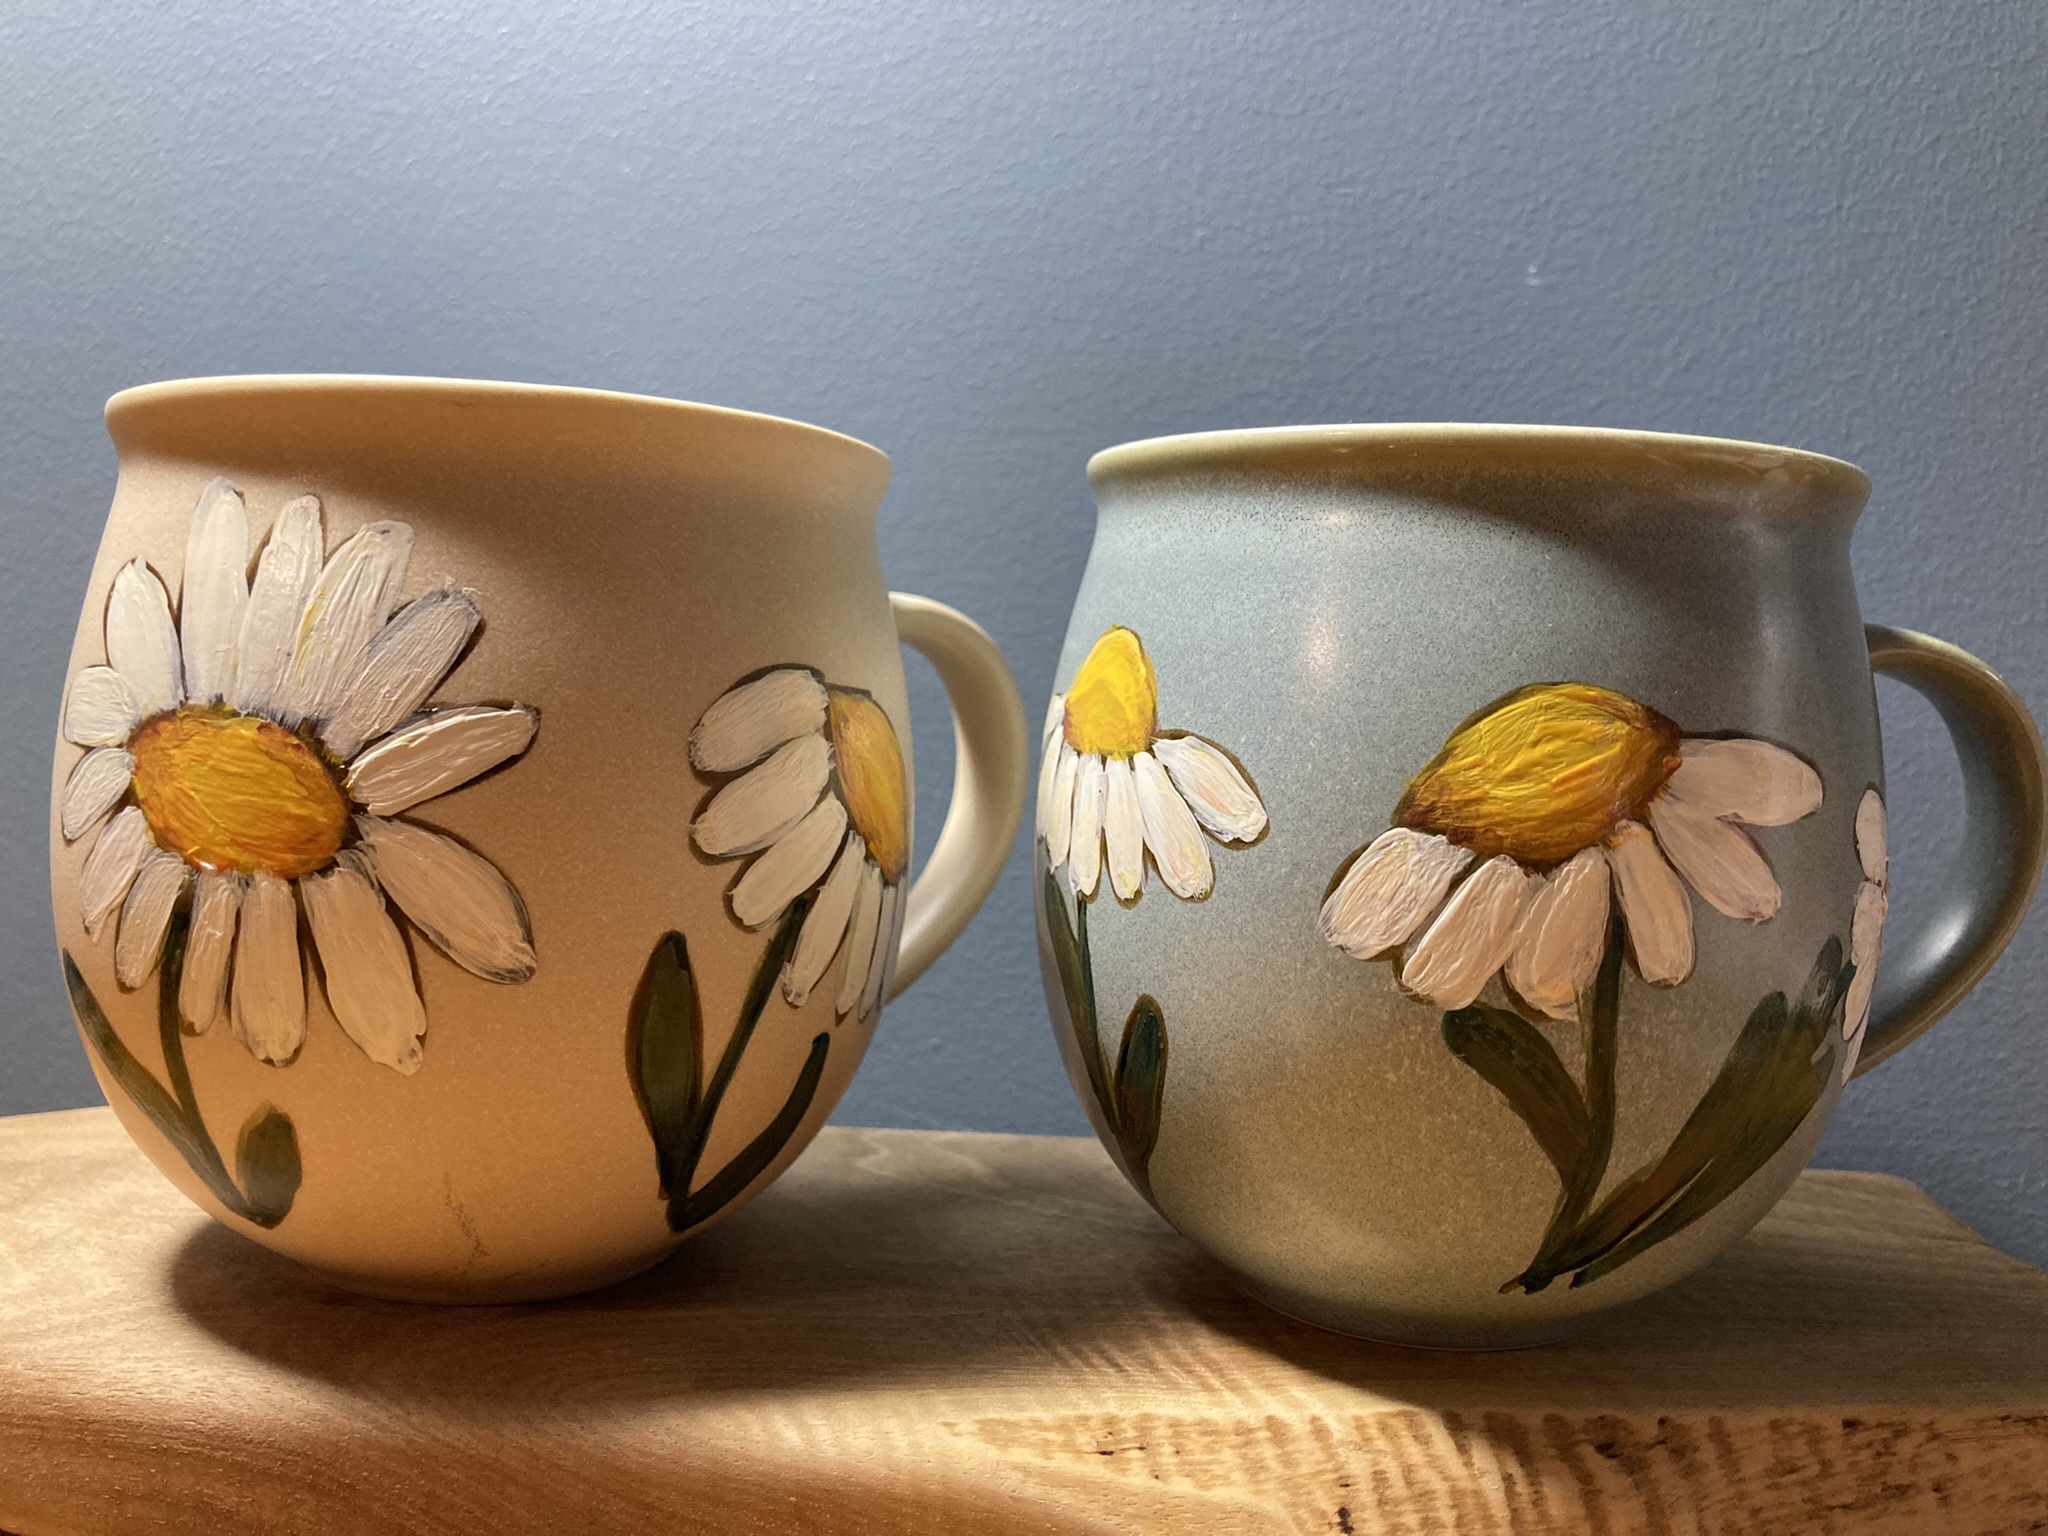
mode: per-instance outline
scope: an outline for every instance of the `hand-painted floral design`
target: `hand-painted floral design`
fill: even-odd
[[[1097,640],[1066,691],[1052,700],[1044,732],[1036,824],[1052,870],[1067,868],[1077,898],[1093,898],[1106,860],[1113,893],[1125,903],[1139,899],[1146,880],[1147,854],[1166,887],[1181,899],[1200,900],[1211,891],[1215,874],[1203,833],[1221,843],[1242,846],[1256,841],[1267,829],[1267,812],[1256,790],[1232,756],[1212,741],[1182,731],[1159,731],[1155,670],[1136,632],[1114,625]]]
[[[706,710],[690,737],[691,760],[706,776],[727,777],[696,818],[691,833],[700,851],[713,859],[751,859],[727,893],[732,917],[751,931],[772,925],[800,896],[810,898],[800,935],[780,975],[790,1005],[801,1007],[841,951],[847,958],[833,1003],[837,1016],[874,1014],[894,966],[910,852],[908,786],[900,740],[884,708],[863,690],[828,683],[810,667],[777,666],[734,685]]]
[[[86,751],[60,797],[64,839],[93,838],[77,896],[91,938],[114,917],[116,980],[133,990],[157,968],[174,917],[191,897],[176,1007],[190,1032],[205,1032],[226,1012],[237,1036],[262,1061],[283,1065],[297,1057],[307,1030],[301,913],[321,962],[329,1005],[345,1032],[372,1059],[407,1075],[419,1069],[427,1021],[406,943],[386,907],[389,900],[448,958],[484,979],[508,984],[529,979],[537,965],[523,903],[498,868],[456,840],[399,816],[524,753],[536,732],[537,712],[524,706],[427,706],[481,622],[475,595],[446,582],[400,606],[414,536],[406,523],[369,522],[326,557],[320,502],[306,495],[280,509],[250,579],[250,525],[242,496],[223,479],[203,490],[192,515],[177,614],[159,577],[139,558],[117,572],[105,612],[106,664],[83,667],[68,685],[63,734]]]
[[[1140,994],[1128,1013],[1113,1056],[1102,1035],[1096,999],[1089,916],[1107,862],[1110,888],[1121,903],[1135,903],[1144,892],[1148,860],[1168,890],[1185,901],[1200,901],[1214,889],[1214,867],[1204,835],[1228,846],[1247,846],[1261,839],[1270,823],[1262,798],[1237,760],[1214,741],[1185,732],[1159,730],[1157,673],[1136,632],[1114,625],[1097,639],[1064,693],[1053,697],[1044,726],[1037,812],[1038,847],[1042,850],[1040,936],[1061,984],[1056,1006],[1063,1007],[1092,1094],[1116,1157],[1139,1190],[1151,1199],[1150,1158],[1159,1138],[1171,1042],[1164,1008],[1151,994]],[[1071,904],[1058,876],[1063,867],[1072,890]]]
[[[1888,911],[1889,885],[1887,817],[1883,799],[1875,788],[1867,789],[1859,804],[1855,822],[1855,843],[1864,878],[1858,892],[1852,920],[1850,958],[1855,970],[1847,992],[1842,1028],[1846,1048],[1843,1053],[1842,1074],[1844,1083],[1853,1074],[1869,1022],[1872,993],[1881,959],[1883,932]]]
[[[1681,983],[1694,967],[1693,917],[1685,882],[1728,917],[1763,923],[1777,912],[1782,895],[1767,859],[1745,828],[1780,826],[1813,814],[1822,804],[1822,781],[1810,765],[1784,748],[1760,740],[1687,737],[1659,712],[1611,690],[1575,682],[1521,688],[1460,725],[1410,786],[1391,817],[1395,825],[1353,856],[1322,906],[1321,929],[1328,942],[1363,961],[1406,945],[1397,965],[1400,984],[1418,999],[1449,1010],[1467,1006],[1497,971],[1521,999],[1552,1018],[1573,1019],[1608,942],[1610,885],[1620,904],[1635,964],[1643,979],[1665,987]]]
[[[1617,1088],[1626,953],[1646,983],[1674,987],[1694,968],[1692,887],[1723,915],[1759,924],[1778,913],[1782,894],[1769,862],[1745,829],[1786,825],[1816,813],[1824,796],[1819,773],[1793,752],[1761,740],[1686,737],[1665,715],[1612,690],[1569,682],[1523,687],[1462,723],[1407,788],[1386,831],[1340,867],[1319,915],[1326,940],[1361,961],[1396,951],[1399,982],[1411,996],[1440,1008],[1445,1048],[1504,1098],[1558,1176],[1558,1202],[1527,1266],[1500,1288],[1535,1293],[1566,1277],[1574,1288],[1602,1279],[1698,1221],[1765,1167],[1798,1131],[1838,1074],[1832,1046],[1857,977],[1838,937],[1825,940],[1801,988],[1767,993],[1749,1014],[1717,1074],[1659,1156],[1609,1185],[1621,1109]],[[1882,879],[1882,812],[1868,800],[1857,822],[1869,891]],[[1578,1071],[1568,1069],[1544,1025],[1573,1020],[1582,1036]],[[1478,1001],[1498,973],[1513,1007]]]

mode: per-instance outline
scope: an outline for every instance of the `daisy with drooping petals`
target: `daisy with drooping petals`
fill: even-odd
[[[910,853],[908,787],[900,740],[885,710],[864,690],[827,684],[813,668],[781,665],[733,686],[707,709],[690,736],[691,761],[707,776],[732,776],[711,797],[691,827],[699,850],[716,860],[753,856],[727,894],[731,914],[744,927],[756,931],[778,920],[798,897],[814,893],[781,980],[789,1004],[801,1007],[842,949],[847,959],[834,1000],[836,1015],[866,1018],[876,1010],[895,962]]]
[[[1776,914],[1782,896],[1770,865],[1745,828],[1779,826],[1814,813],[1823,801],[1820,776],[1797,755],[1763,740],[1685,737],[1671,720],[1622,694],[1581,683],[1525,686],[1463,723],[1407,789],[1388,831],[1353,856],[1321,907],[1321,929],[1327,941],[1362,961],[1403,946],[1398,980],[1416,998],[1450,1011],[1470,1006],[1496,971],[1525,1002],[1552,1018],[1573,1019],[1608,942],[1611,899],[1618,899],[1636,968],[1646,981],[1671,987],[1690,975],[1695,954],[1689,885],[1726,916],[1762,923]]]
[[[420,1067],[426,1020],[407,945],[387,908],[387,898],[448,958],[488,981],[524,982],[537,967],[525,909],[503,874],[463,844],[398,815],[524,753],[538,724],[530,707],[425,707],[481,622],[475,595],[446,583],[400,606],[413,532],[403,522],[369,522],[325,559],[320,502],[306,495],[280,510],[250,580],[250,532],[243,498],[223,479],[206,486],[193,512],[176,616],[163,582],[138,558],[116,573],[105,611],[106,664],[83,667],[69,682],[63,735],[86,750],[60,795],[59,826],[67,843],[95,834],[79,883],[80,912],[89,938],[115,918],[115,977],[131,990],[155,971],[176,907],[190,893],[190,922],[177,1008],[189,1030],[204,1033],[225,1011],[238,1038],[264,1062],[293,1061],[306,1035],[306,987],[300,914],[322,963],[328,1002],[342,1028],[370,1058],[407,1075]]]
[[[1215,875],[1204,835],[1229,845],[1250,845],[1264,833],[1269,819],[1258,793],[1233,757],[1210,740],[1183,732],[1161,733],[1157,727],[1157,681],[1152,664],[1135,632],[1114,625],[1097,640],[1064,694],[1053,697],[1044,732],[1036,824],[1052,870],[1067,867],[1077,897],[1093,898],[1106,861],[1112,891],[1125,903],[1137,900],[1146,881],[1147,853],[1162,882],[1178,897],[1197,900],[1209,895]]]
[[[1888,911],[1889,883],[1887,816],[1882,797],[1875,788],[1869,788],[1860,800],[1855,822],[1855,844],[1864,877],[1858,891],[1852,919],[1850,956],[1854,969],[1844,1005],[1842,1031],[1846,1045],[1843,1055],[1842,1076],[1844,1083],[1853,1074],[1868,1025],[1873,990],[1881,957],[1883,932]]]

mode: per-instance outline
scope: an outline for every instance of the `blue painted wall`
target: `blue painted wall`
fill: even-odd
[[[1597,0],[1593,3],[965,4],[336,3],[17,0],[0,11],[0,657],[0,1022],[0,1113],[79,1104],[96,1096],[63,1010],[45,904],[45,780],[64,655],[114,471],[97,412],[113,389],[162,376],[323,368],[538,379],[678,395],[811,418],[883,444],[898,466],[881,533],[893,580],[975,612],[1008,650],[1036,715],[1093,521],[1080,466],[1095,448],[1154,432],[1299,420],[1480,418],[1642,426],[1781,440],[1854,458],[1878,483],[1855,549],[1867,614],[1975,648],[2048,712],[2048,281],[2048,115],[2041,106],[2048,7]],[[1852,1090],[1823,1159],[1907,1174],[2012,1251],[2048,1263],[2048,924],[2037,910],[2011,956],[1943,1029]],[[962,945],[891,1014],[841,1116],[888,1124],[1080,1131],[1037,997],[1022,855]],[[1886,685],[1901,924],[1958,829],[1952,760],[1929,710]],[[936,686],[917,672],[927,841],[943,809],[947,743]]]

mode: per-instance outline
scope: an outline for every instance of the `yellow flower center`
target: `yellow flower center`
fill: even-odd
[[[188,706],[145,722],[127,745],[134,760],[133,790],[156,844],[202,869],[296,877],[324,867],[339,849],[350,827],[349,803],[332,771],[316,750],[297,735],[272,722],[214,706]]]
[[[1079,753],[1129,757],[1148,748],[1156,732],[1157,692],[1155,672],[1135,632],[1115,625],[1098,639],[1074,677],[1066,697],[1063,728],[1066,742]]]
[[[864,839],[867,851],[891,885],[900,881],[906,871],[909,856],[907,786],[900,743],[886,712],[867,693],[831,687],[828,691],[828,718],[841,792],[854,827]]]
[[[1413,780],[1394,815],[1395,824],[1438,833],[1486,858],[1504,853],[1530,866],[1554,865],[1608,838],[1623,819],[1636,819],[1679,764],[1679,729],[1671,720],[1619,693],[1587,684],[1539,684],[1517,690],[1459,726],[1433,761]]]

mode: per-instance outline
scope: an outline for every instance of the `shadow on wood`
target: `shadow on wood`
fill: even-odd
[[[541,1531],[1500,1531],[2001,1532],[2048,1521],[2048,1275],[1994,1253],[1909,1185],[1869,1175],[1809,1173],[1767,1222],[1709,1269],[1560,1345],[1513,1354],[1445,1355],[1366,1344],[1290,1322],[1246,1298],[1130,1192],[1092,1141],[830,1129],[775,1189],[647,1275],[600,1294],[541,1306],[439,1309],[373,1301],[340,1292],[199,1217],[132,1151],[103,1110],[0,1123],[0,1527],[25,1532],[117,1530],[157,1516],[206,1532]]]

